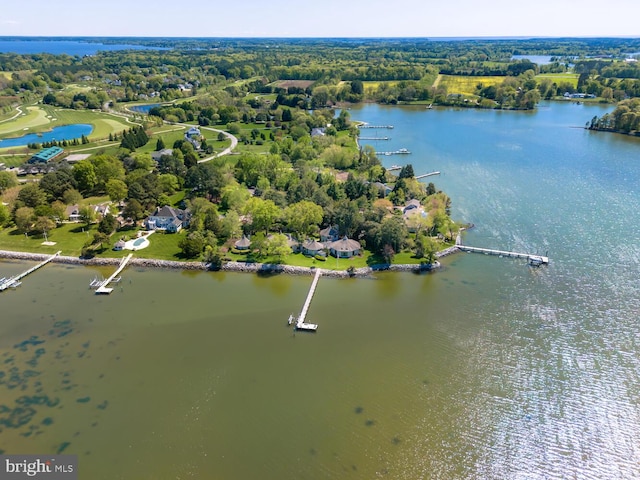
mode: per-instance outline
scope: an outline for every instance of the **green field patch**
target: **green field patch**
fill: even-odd
[[[268,85],[272,86],[282,88],[296,87],[305,89],[309,87],[317,81],[314,80],[278,80]]]
[[[554,73],[550,74],[540,74],[535,77],[536,81],[540,82],[545,79],[550,80],[558,85],[562,83],[567,83],[571,84],[575,88],[577,88],[578,81],[579,75],[571,73]]]
[[[23,107],[22,110],[25,114],[20,116],[15,119],[0,124],[0,137],[17,137],[27,133],[34,133],[30,130],[37,131],[41,131],[43,130],[42,126],[51,124],[51,120],[47,116],[46,111],[38,107],[33,106],[29,107]]]
[[[389,87],[393,87],[397,85],[399,81],[362,81],[365,93],[371,93],[376,91],[381,85],[385,85]]]
[[[446,75],[441,75],[439,85],[447,88],[447,92],[450,94],[477,95],[477,86],[482,84],[482,88],[490,86],[496,86],[502,83],[506,77],[502,76],[468,76]]]

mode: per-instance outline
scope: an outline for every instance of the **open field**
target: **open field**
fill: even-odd
[[[502,76],[466,76],[444,75],[439,75],[440,80],[438,84],[447,88],[447,92],[450,94],[477,95],[477,85],[481,84],[483,88],[492,85],[499,85],[506,78]]]
[[[15,119],[0,124],[0,136],[6,137],[9,136],[20,136],[28,129],[31,134],[31,130],[37,131],[39,127],[45,126],[51,123],[51,120],[47,118],[47,113],[41,108],[34,106],[30,106],[28,107],[22,107],[23,115],[19,116]]]
[[[316,80],[279,80],[268,85],[272,86],[282,88],[296,87],[305,89],[312,85]]]
[[[571,73],[554,73],[552,74],[540,74],[535,77],[536,81],[540,82],[545,79],[549,79],[550,80],[558,85],[561,83],[570,83],[575,89],[577,86],[579,75]]]
[[[383,84],[392,87],[398,84],[398,81],[362,81],[365,93],[369,94],[375,91],[379,88],[379,86]]]

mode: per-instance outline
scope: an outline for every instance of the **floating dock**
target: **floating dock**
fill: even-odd
[[[532,265],[536,265],[549,264],[549,259],[547,256],[543,256],[525,253],[512,252],[506,251],[482,248],[472,247],[462,245],[458,245],[458,248],[462,251],[467,252],[480,253],[488,255],[492,255],[511,258],[524,258]]]
[[[303,307],[300,314],[297,319],[292,315],[289,316],[288,323],[290,325],[295,323],[294,327],[296,330],[317,331],[318,325],[304,322],[305,319],[319,280],[322,273],[322,269],[317,269],[313,280],[306,299]]]
[[[117,275],[121,273],[124,269],[131,258],[132,258],[133,254],[129,254],[128,256],[123,258],[120,264],[115,272],[97,288],[96,287],[95,294],[110,294],[113,290],[113,288],[107,286],[116,280]],[[119,277],[117,281],[121,280]]]
[[[35,266],[18,275],[12,277],[6,278],[6,277],[0,280],[0,291],[4,291],[8,288],[15,288],[21,285],[21,279],[32,273],[45,265],[50,262],[55,258],[60,255],[61,251],[59,251],[53,255]]]

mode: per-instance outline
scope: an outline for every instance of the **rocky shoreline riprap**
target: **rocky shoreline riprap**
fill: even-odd
[[[148,268],[164,268],[188,270],[215,270],[269,275],[276,274],[299,275],[312,275],[316,273],[317,267],[304,267],[287,265],[237,262],[226,262],[219,269],[211,268],[210,264],[202,262],[185,262],[133,257],[130,262],[131,265]],[[436,261],[434,264],[382,264],[348,270],[335,270],[323,269],[323,276],[336,278],[369,277],[373,272],[380,271],[410,272],[417,273],[430,271],[441,267],[440,263]],[[56,263],[92,266],[116,266],[120,264],[122,258],[97,258],[85,259],[77,257],[59,256],[52,260]],[[43,254],[0,250],[0,258],[23,260],[31,260],[40,261],[50,258],[50,254]],[[437,259],[459,251],[456,246],[437,253]]]

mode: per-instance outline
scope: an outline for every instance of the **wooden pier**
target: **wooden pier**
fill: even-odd
[[[441,172],[437,171],[436,171],[428,173],[416,176],[415,175],[415,179],[420,179],[432,176],[440,175]]]
[[[133,254],[129,254],[128,256],[123,258],[118,267],[116,271],[95,290],[95,294],[110,294],[113,290],[113,288],[107,286],[112,283],[117,276],[119,274],[123,271],[130,259],[132,258]]]
[[[392,139],[389,137],[361,137],[363,136],[357,138],[360,140],[364,140],[377,141],[379,140],[382,141],[386,141]]]
[[[8,288],[15,288],[21,284],[21,279],[32,273],[45,265],[50,262],[55,258],[60,255],[61,251],[59,251],[50,257],[38,264],[22,273],[12,277],[7,278],[3,278],[0,282],[0,291],[4,291]]]
[[[295,321],[295,325],[294,328],[298,330],[316,331],[319,325],[315,324],[312,324],[304,322],[310,305],[318,283],[320,277],[322,273],[322,269],[317,269],[303,307],[299,316],[295,320],[292,314],[288,321],[289,325]]]
[[[360,129],[392,129],[395,127],[392,125],[372,125],[365,124],[357,126]]]
[[[401,149],[394,151],[376,151],[375,153],[376,155],[385,156],[397,155],[401,155],[412,154],[409,150],[405,148],[401,148]]]
[[[462,251],[466,252],[481,253],[487,255],[492,255],[511,258],[525,258],[530,264],[535,265],[549,264],[549,259],[547,256],[543,256],[531,254],[505,251],[491,249],[472,247],[462,245],[458,245],[458,248]]]

